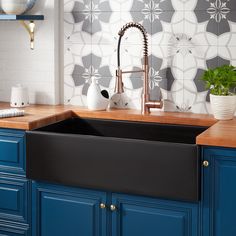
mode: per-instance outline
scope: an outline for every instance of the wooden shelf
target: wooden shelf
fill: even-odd
[[[35,29],[35,25],[34,21],[44,20],[44,15],[16,15],[0,14],[0,21],[19,21],[27,31],[30,37],[30,47],[33,51],[34,47],[34,39]],[[27,20],[30,23],[26,23]]]
[[[8,21],[6,20],[13,21],[19,21],[17,20],[29,21],[44,20],[44,15],[14,15],[0,14],[0,21]]]

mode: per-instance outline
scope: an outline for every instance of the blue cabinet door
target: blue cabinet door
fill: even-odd
[[[203,219],[202,223],[203,227],[203,236],[235,236],[236,234],[236,167],[236,149],[210,148],[205,148],[203,151],[203,159],[209,162],[209,167],[203,167],[203,193],[202,197],[203,207]]]
[[[29,220],[29,215],[28,207],[31,205],[28,203],[29,199],[29,195],[28,197],[30,186],[30,182],[23,178],[11,177],[7,175],[0,175],[0,221],[17,222],[21,223],[28,224]]]
[[[112,212],[112,236],[198,236],[198,204],[187,203],[181,202],[167,201],[149,198],[132,196],[127,195],[113,194],[112,200],[112,204],[116,206],[117,210]]]
[[[6,129],[0,129],[0,172],[1,172],[9,174],[20,175],[25,178],[25,132],[23,131],[14,130]]]
[[[100,203],[106,203],[106,194],[102,192],[78,189],[66,187],[43,184],[33,183],[32,210],[32,235],[37,236],[106,236],[106,210],[100,208]]]

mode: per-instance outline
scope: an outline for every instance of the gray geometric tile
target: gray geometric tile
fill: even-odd
[[[220,15],[221,14],[223,14],[228,11],[228,9],[232,10],[236,10],[236,5],[234,0],[198,0],[197,3],[196,8],[195,6],[195,11],[203,10]]]
[[[108,78],[112,77],[111,71],[110,70],[109,65],[101,66],[102,58],[97,56],[93,54],[91,56],[92,58],[91,65],[94,71],[93,73],[95,77],[99,78],[106,77],[110,77]]]
[[[175,80],[174,76],[173,75],[170,67],[169,67],[164,70],[162,70],[163,75],[162,78],[163,76],[163,81],[165,81],[165,77],[167,82],[165,86],[166,87],[162,87],[162,83],[160,83],[160,87],[165,89],[169,91],[171,91],[172,86]]]
[[[132,17],[135,22],[141,22],[146,29],[149,34],[153,34],[162,31],[162,28],[161,21],[168,22],[170,22],[172,17],[174,13],[174,9],[170,0],[163,0],[165,1],[157,0],[158,1],[150,0],[138,1],[140,0],[136,1],[133,1],[133,4],[130,13]],[[153,31],[151,28],[150,24],[153,24]]]
[[[236,11],[236,1],[232,0],[228,0],[230,1],[227,1],[227,7],[232,11]]]
[[[198,92],[202,92],[207,90],[205,84],[206,83],[202,80],[201,79],[205,71],[201,69],[198,69],[197,73],[194,79],[194,82],[196,86]]]
[[[229,0],[198,0],[197,7],[196,5],[195,12],[196,16],[198,20],[198,22],[201,22],[208,21],[207,30],[207,32],[211,32],[217,35],[221,35],[222,34],[230,31],[229,21],[231,21],[236,22],[235,9],[235,1]]]
[[[195,8],[195,11],[199,11],[204,10],[204,11],[209,8],[210,4],[210,1],[212,2],[212,0],[209,0],[211,1],[207,0],[197,0],[197,4]]]
[[[102,77],[99,79],[98,80],[99,85],[100,85],[106,88],[109,88],[110,83],[112,79],[112,77]]]
[[[132,84],[133,89],[138,89],[143,87],[143,78],[142,74],[139,76],[132,74],[130,77],[130,80]],[[139,68],[134,67],[134,71],[135,70],[141,69]]]
[[[81,30],[90,34],[92,34],[92,17],[90,13],[90,12],[85,11],[81,12],[73,11],[72,13],[74,20],[75,24],[80,23],[82,23],[82,28]]]
[[[89,83],[90,83],[91,78],[93,75],[93,70],[91,66],[92,61],[92,57],[91,55],[87,55],[87,56],[82,57],[82,65],[76,64],[74,65],[74,69],[72,73],[72,77],[74,81],[75,86],[79,86],[84,85],[84,86]],[[83,94],[84,96],[84,93]]]
[[[236,14],[235,16],[236,12],[236,9],[231,10],[233,9],[231,9],[229,14],[227,16],[227,20],[229,21],[236,22]],[[236,6],[236,1],[234,3]]]
[[[227,19],[223,19],[219,22],[218,23],[218,34],[217,34],[218,36],[228,32],[230,32],[230,28],[229,23]]]
[[[97,11],[110,12],[112,11],[110,4],[110,1],[108,0],[104,1],[98,0],[93,0],[91,1],[92,3],[93,8]]]
[[[88,92],[88,89],[90,85],[90,83],[86,82],[83,87],[82,91],[82,95],[85,95],[86,96]]]
[[[207,14],[205,9],[207,8],[203,9],[205,10],[196,10],[194,11],[197,18],[197,21],[200,23],[208,21],[210,19],[209,14]]]
[[[87,17],[87,14],[85,12],[73,11],[72,14],[74,19],[74,23],[79,23],[85,21]]]
[[[75,86],[80,86],[85,84],[86,82],[83,76],[82,75],[81,73],[80,75],[78,71],[76,72],[74,74],[74,71],[72,75],[74,82]],[[77,65],[75,66],[75,70],[81,70],[83,68],[77,68],[81,66]],[[77,72],[78,74],[76,74]]]
[[[163,11],[159,18],[159,20],[154,20],[156,21],[151,22],[152,26],[151,25],[152,29],[152,35],[162,31],[163,29],[162,22],[166,22],[170,23],[172,18],[174,14],[174,11]]]
[[[220,57],[216,58],[218,59],[218,66],[227,65],[229,65],[230,64],[230,60],[227,60]]]
[[[71,103],[83,104],[93,75],[102,87],[109,88],[111,81],[114,81],[115,63],[110,60],[116,60],[116,52],[117,36],[115,32],[119,30],[120,26],[131,20],[141,23],[152,37],[152,43],[149,42],[149,49],[156,50],[149,58],[150,67],[149,74],[149,86],[152,99],[160,99],[160,88],[163,88],[172,102],[179,106],[181,111],[187,111],[188,106],[197,106],[199,101],[204,105],[203,100],[209,101],[209,92],[206,93],[205,85],[201,78],[204,72],[203,67],[214,68],[221,65],[232,63],[236,64],[236,50],[232,49],[236,44],[236,0],[179,0],[185,6],[190,7],[186,11],[182,8],[174,5],[179,10],[175,12],[173,5],[176,0],[127,0],[118,0],[114,1],[104,0],[65,0],[65,12],[65,35],[65,52],[65,86],[68,82],[68,75],[71,79],[70,85],[66,87],[67,93],[64,99],[69,99],[73,91],[77,91],[75,96],[81,96],[82,103],[72,97]],[[131,68],[142,64],[141,35],[132,30],[124,36],[122,48],[122,65]],[[139,92],[143,85],[143,74],[133,73],[124,77],[124,83],[126,77],[130,77],[128,88],[132,88]],[[178,41],[178,36],[185,34],[194,40],[188,41],[188,37]],[[189,60],[185,58],[190,58],[189,64],[183,67],[182,63]],[[196,6],[193,10],[193,4],[187,1],[197,1]],[[192,111],[200,113],[199,107]],[[195,26],[195,15],[199,24]],[[162,32],[165,24],[167,32]],[[195,105],[194,101],[195,98],[199,100]],[[172,37],[177,40],[169,42]],[[167,48],[175,51],[167,52]],[[110,27],[118,29],[112,31]],[[213,44],[219,46],[212,48]],[[174,64],[173,68],[167,67]],[[117,14],[114,18],[114,10]],[[177,80],[174,76],[179,77]]]
[[[159,100],[163,97],[161,95],[161,91],[160,87],[157,86],[153,88],[150,92],[150,99],[156,101],[154,100]]]
[[[150,1],[146,0],[142,1],[138,0],[134,1],[133,0],[132,8],[131,6],[130,12],[141,12],[144,8],[145,4],[146,4]]]
[[[151,26],[151,21],[150,23],[149,19],[145,19],[144,15],[140,12],[130,12],[132,17],[132,21],[137,22],[143,25],[144,28],[146,29],[147,33],[151,34],[152,29]]]
[[[213,69],[217,67],[218,67],[218,63],[219,63],[218,57],[216,57],[211,59],[210,59],[206,61],[207,68],[209,69]]]
[[[155,12],[164,11],[174,11],[173,5],[171,0],[134,0],[133,3],[132,7],[130,11],[145,11],[145,9],[148,11],[153,12],[155,15]]]
[[[94,18],[92,20],[92,34],[102,31],[102,23],[109,23],[111,16],[112,12],[101,12],[97,11],[97,12],[93,14],[96,14],[96,18],[94,15]]]
[[[174,81],[175,80],[170,68],[169,67],[167,68],[161,69],[162,63],[163,63],[162,59],[158,58],[157,57],[152,55],[153,56],[150,56],[151,65],[151,69],[149,74],[150,76],[150,83],[154,85],[149,86],[151,87],[151,88],[156,86],[157,85],[166,90],[170,91]]]
[[[89,8],[91,8],[91,1],[89,0],[85,0],[81,1],[74,1],[74,6],[72,12],[75,12],[88,11]]]

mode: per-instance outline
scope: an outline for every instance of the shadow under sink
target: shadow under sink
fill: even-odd
[[[27,143],[27,177],[34,180],[45,181],[67,185],[118,192],[143,195],[176,200],[195,201],[199,201],[200,177],[200,149],[195,143],[196,136],[205,131],[207,127],[186,126],[151,123],[122,121],[93,119],[73,118],[41,128],[26,133]]]

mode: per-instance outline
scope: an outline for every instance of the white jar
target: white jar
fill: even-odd
[[[1,0],[1,6],[3,11],[7,14],[19,15],[25,12],[28,6],[28,0]]]
[[[20,108],[25,107],[29,105],[29,100],[28,89],[25,87],[20,86],[22,85],[17,85],[16,87],[12,87],[11,94],[11,107],[15,107]]]

